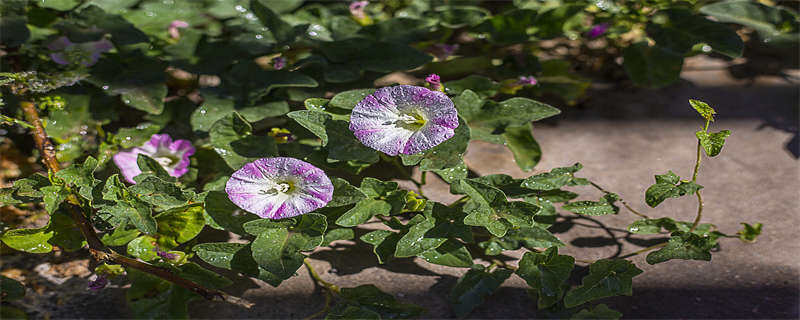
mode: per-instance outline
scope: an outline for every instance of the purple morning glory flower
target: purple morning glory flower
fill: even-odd
[[[71,42],[67,37],[63,36],[51,42],[48,46],[49,50],[57,51],[50,54],[51,59],[55,62],[62,65],[67,65],[73,63],[80,63],[85,66],[93,66],[98,60],[101,53],[109,51],[113,48],[113,44],[109,40],[103,39],[93,42],[75,43]]]
[[[154,134],[148,142],[139,147],[135,147],[127,151],[122,151],[113,156],[113,160],[127,181],[135,184],[133,178],[142,173],[137,164],[138,154],[144,154],[154,159],[173,177],[179,177],[188,172],[188,167],[190,163],[189,157],[195,153],[195,149],[192,145],[190,141],[181,139],[173,141],[169,135],[165,134]]]
[[[517,85],[536,85],[538,82],[536,78],[532,76],[521,76],[517,82]]]
[[[430,74],[425,80],[428,84],[430,86],[431,90],[438,91],[443,91],[443,88],[441,84],[441,80],[439,75],[435,74]]]
[[[592,39],[596,38],[602,35],[607,31],[609,27],[609,23],[602,23],[594,26],[587,32],[587,36]]]
[[[89,290],[96,291],[100,290],[104,288],[108,285],[109,281],[106,277],[102,275],[98,275],[95,280],[89,282],[88,287]]]
[[[279,70],[283,69],[286,65],[287,64],[287,60],[285,58],[281,57],[276,57],[272,59],[272,65],[275,70]]]
[[[353,1],[349,6],[350,14],[359,19],[362,19],[366,17],[365,14],[364,10],[368,3],[368,1]]]
[[[301,215],[323,207],[332,199],[333,189],[332,183],[324,171],[306,162],[297,159],[285,157],[275,157],[273,158],[262,158],[247,164],[232,174],[226,185],[225,189],[229,199],[240,208],[264,218],[279,219]]]
[[[171,38],[176,39],[178,39],[180,36],[179,28],[185,28],[189,27],[189,23],[181,20],[173,20],[168,27],[168,32]]]
[[[415,154],[431,148],[445,141],[454,135],[454,129],[459,125],[457,112],[451,99],[442,92],[430,90],[424,87],[404,85],[385,87],[366,97],[356,105],[352,111],[349,128],[363,144],[392,156],[399,154]]]

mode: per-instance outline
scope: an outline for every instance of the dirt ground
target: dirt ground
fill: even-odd
[[[740,229],[740,222],[762,222],[765,230],[756,243],[746,244],[734,239],[724,240],[710,262],[674,260],[651,267],[640,255],[631,260],[646,272],[634,279],[634,296],[601,300],[625,314],[624,318],[800,318],[800,245],[795,236],[800,225],[800,168],[798,160],[798,103],[800,99],[796,69],[794,79],[768,75],[745,79],[734,78],[726,64],[710,58],[690,58],[679,83],[657,91],[597,84],[586,101],[578,107],[563,107],[564,114],[533,128],[545,154],[536,171],[582,162],[582,175],[617,193],[631,205],[653,217],[667,216],[682,220],[692,220],[697,208],[693,198],[668,199],[656,210],[644,205],[644,191],[653,181],[653,175],[672,170],[680,176],[690,175],[695,155],[695,132],[702,124],[686,102],[691,97],[709,102],[720,113],[712,129],[728,129],[733,132],[720,156],[704,160],[697,183],[706,186],[703,193],[706,206],[703,222],[715,222],[721,231],[731,234]],[[404,301],[416,303],[428,309],[425,318],[453,318],[446,297],[463,270],[428,264],[420,259],[401,259],[379,266],[369,247],[346,241],[312,253],[313,264],[325,279],[342,287],[372,284]],[[124,289],[117,286],[98,292],[85,291],[88,261],[85,252],[60,256],[51,264],[40,264],[44,257],[27,255],[3,255],[2,273],[24,279],[29,288],[27,298],[13,304],[29,312],[31,318],[130,318],[124,302]],[[197,318],[303,318],[322,308],[323,296],[304,269],[276,289],[261,281],[232,276],[237,284],[225,290],[257,303],[249,310],[220,303],[198,301],[190,305],[190,316]],[[562,251],[583,259],[597,259],[630,252],[652,244],[653,237],[627,236],[623,228],[637,217],[623,211],[618,215],[566,221],[552,228],[568,246]],[[468,318],[537,318],[535,304],[527,295],[525,282],[513,275],[486,303],[470,314]],[[518,169],[506,147],[474,141],[470,146],[465,160],[478,174],[505,173],[519,178],[531,175]],[[433,180],[423,191],[435,200],[453,200],[442,182]],[[588,199],[600,196],[595,190],[582,189],[580,193]]]

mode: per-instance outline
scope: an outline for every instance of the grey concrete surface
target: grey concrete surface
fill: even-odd
[[[739,222],[763,222],[765,230],[756,243],[747,244],[735,239],[725,239],[711,262],[677,260],[651,266],[639,255],[631,260],[645,272],[634,279],[634,296],[601,300],[632,318],[800,318],[800,241],[796,240],[800,225],[800,168],[797,155],[798,85],[772,78],[752,85],[739,81],[723,81],[717,73],[686,71],[683,78],[688,80],[661,90],[618,88],[594,91],[582,106],[563,107],[564,113],[553,120],[535,125],[534,133],[545,154],[535,173],[580,162],[586,167],[579,174],[620,195],[634,207],[651,216],[692,220],[697,209],[694,197],[667,200],[655,210],[644,205],[644,190],[653,183],[653,175],[671,170],[684,177],[691,174],[696,149],[694,133],[702,124],[686,103],[689,98],[706,100],[719,111],[713,130],[728,129],[733,133],[719,157],[704,160],[697,182],[704,185],[705,208],[703,222],[714,222],[721,231],[732,234],[741,228]],[[372,284],[404,301],[416,303],[428,309],[425,318],[453,318],[446,297],[463,270],[433,265],[417,259],[401,259],[379,266],[369,247],[354,242],[344,241],[312,253],[313,264],[326,280],[343,287]],[[298,275],[275,288],[257,280],[240,278],[228,291],[257,303],[248,310],[220,303],[198,301],[189,305],[192,318],[303,318],[321,309],[325,299],[303,268]],[[622,230],[637,217],[623,210],[617,215],[574,220],[575,224],[562,223],[553,228],[568,246],[562,250],[581,259],[597,259],[634,251],[651,244],[653,237],[627,236]],[[48,306],[52,318],[114,318],[131,316],[124,306],[124,291],[117,287],[97,293],[84,292]],[[537,318],[535,304],[526,293],[524,281],[514,275],[469,318]],[[506,147],[473,141],[464,160],[479,174],[504,173],[520,178],[533,174],[519,171]],[[442,181],[432,179],[423,191],[435,200],[453,201]],[[58,296],[86,283],[71,279],[56,290]],[[586,199],[598,198],[600,192],[584,187],[576,189]],[[520,251],[509,255],[518,259]]]

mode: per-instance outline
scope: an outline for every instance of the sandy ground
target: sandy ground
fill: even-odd
[[[765,230],[757,242],[749,245],[734,239],[724,240],[710,262],[674,260],[651,267],[640,255],[631,260],[646,272],[634,279],[634,296],[602,300],[632,318],[800,318],[800,243],[795,238],[800,225],[800,169],[797,156],[799,91],[796,84],[772,76],[744,82],[732,78],[723,70],[684,71],[682,82],[661,90],[625,88],[595,91],[581,109],[564,107],[565,112],[552,121],[538,124],[533,131],[545,154],[536,172],[580,162],[585,166],[581,174],[615,193],[650,216],[692,220],[697,209],[694,198],[669,199],[655,210],[644,205],[644,191],[653,181],[653,175],[672,170],[680,176],[690,176],[695,156],[695,131],[702,125],[686,102],[690,97],[707,101],[720,113],[712,128],[733,131],[720,157],[704,160],[697,182],[705,186],[703,193],[706,206],[703,222],[715,222],[721,231],[732,234],[740,229],[740,222],[762,222]],[[445,298],[463,270],[428,264],[420,259],[400,259],[379,267],[369,247],[351,242],[341,242],[332,249],[322,249],[311,255],[314,265],[325,279],[342,287],[372,284],[404,301],[416,303],[427,309],[426,318],[454,318]],[[189,305],[192,318],[303,318],[322,308],[323,297],[304,269],[277,289],[257,280],[237,278],[237,284],[225,291],[245,297],[258,305],[249,310],[220,303],[199,301]],[[48,277],[46,265],[25,274],[35,286],[49,290],[29,290],[29,297],[16,304],[32,311],[32,317],[73,318],[114,318],[131,316],[124,306],[124,290],[117,287],[97,293],[84,291],[87,274],[76,271],[69,277]],[[574,220],[574,224],[561,223],[553,228],[568,247],[562,250],[581,259],[597,259],[634,251],[649,245],[653,237],[637,236],[627,237],[622,229],[636,217],[623,210],[619,215]],[[524,281],[514,275],[487,302],[472,313],[469,318],[536,318],[535,304],[527,295]],[[467,163],[479,174],[505,173],[519,178],[532,174],[520,171],[505,147],[473,141],[466,156]],[[435,200],[447,201],[454,199],[440,181],[432,180],[423,191]],[[4,260],[3,269],[33,264],[31,259],[15,256]],[[578,190],[587,199],[599,197],[599,192],[588,188]],[[77,260],[75,269],[88,265],[88,260]]]

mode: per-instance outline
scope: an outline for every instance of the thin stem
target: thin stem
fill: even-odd
[[[693,232],[697,227],[702,217],[702,215],[704,204],[703,200],[700,193],[700,190],[697,190],[695,193],[697,197],[698,201],[698,211],[695,219],[689,232]]]
[[[32,125],[26,122],[25,121],[10,117],[0,114],[0,120],[4,122],[7,122],[17,124],[30,129],[34,129],[36,128]]]
[[[316,282],[332,292],[340,293],[340,288],[337,286],[322,279],[319,275],[311,265],[310,263],[310,259],[306,258],[303,262],[309,272],[311,276]]]
[[[631,207],[627,202],[620,198],[619,200],[627,210],[636,215],[646,219],[650,218],[646,215],[641,213]],[[595,183],[590,181],[590,184],[602,192],[609,194],[611,193]]]
[[[491,259],[492,265],[497,266],[504,267],[504,268],[516,271],[518,269],[516,266],[510,265],[501,260],[497,259]]]
[[[455,201],[449,205],[447,206],[449,207],[453,207],[461,203],[466,202],[469,198],[469,196],[463,196]]]
[[[206,288],[194,282],[173,274],[170,270],[162,268],[121,255],[104,245],[81,209],[83,206],[79,198],[73,193],[68,196],[66,206],[69,210],[72,218],[87,241],[90,253],[98,262],[108,261],[151,274],[185,288],[209,300],[223,301],[249,308],[255,305],[244,299],[229,295],[223,292]],[[61,168],[55,156],[55,150],[42,125],[37,110],[32,102],[24,101],[19,104],[24,112],[27,120],[34,126],[33,133],[34,140],[41,154],[43,162],[51,173],[58,172]]]
[[[646,252],[666,246],[669,242],[664,242],[655,245],[638,250],[634,252],[623,255],[619,257],[620,259],[624,259],[635,256],[642,253]]]
[[[427,171],[421,171],[421,177],[420,182],[423,186],[424,185],[426,184],[426,177]]]

